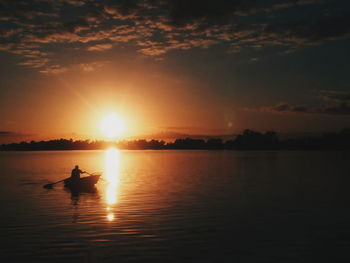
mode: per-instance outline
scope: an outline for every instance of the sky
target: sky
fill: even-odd
[[[98,124],[105,114],[116,113],[124,119],[126,130],[123,138],[177,137],[181,134],[198,135],[213,135],[236,134],[247,128],[262,131],[272,130],[287,134],[331,132],[350,127],[350,84],[349,80],[350,38],[350,2],[346,0],[218,0],[214,1],[198,0],[54,0],[0,0],[0,143],[24,140],[40,140],[58,138],[89,139],[103,139]]]

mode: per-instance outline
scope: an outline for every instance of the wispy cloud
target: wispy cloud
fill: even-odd
[[[101,68],[110,62],[107,61],[94,61],[96,62],[84,63],[79,64],[80,68],[84,71],[89,72],[95,71]]]
[[[332,90],[327,91],[320,91],[319,97],[325,102],[321,106],[313,105],[308,106],[304,105],[292,105],[286,102],[281,102],[271,106],[266,106],[258,108],[247,108],[247,110],[259,111],[263,112],[283,114],[300,114],[304,113],[311,114],[317,114],[340,115],[350,115],[350,92],[346,91]]]
[[[92,51],[102,51],[107,50],[112,48],[114,46],[111,44],[107,43],[105,44],[97,44],[93,46],[88,47],[87,50]]]
[[[10,143],[12,142],[24,140],[34,136],[34,134],[30,134],[18,132],[6,130],[1,130],[0,133],[0,144],[5,143]]]

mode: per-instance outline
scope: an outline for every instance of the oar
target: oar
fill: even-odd
[[[97,172],[91,173],[85,171],[85,173],[91,176],[99,175],[103,174],[101,172]]]
[[[58,181],[54,183],[50,183],[43,186],[45,188],[52,188],[54,184],[60,183],[61,182],[67,179],[63,179],[63,180]],[[90,174],[88,175],[93,175],[95,174],[91,174],[85,171],[85,173]]]
[[[52,188],[54,184],[60,183],[61,182],[65,180],[65,179],[58,181],[54,183],[50,183],[43,186],[45,188]]]
[[[99,173],[95,172],[91,174],[91,173],[89,173],[85,171],[86,174],[90,175],[90,176],[94,176],[97,175],[97,174],[102,175],[102,173],[100,172]],[[102,177],[100,177],[101,180],[105,181]],[[97,174],[96,173],[97,173]]]

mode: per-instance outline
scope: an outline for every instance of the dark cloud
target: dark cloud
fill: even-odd
[[[0,139],[6,138],[9,137],[9,138],[16,137],[27,136],[31,134],[26,134],[12,131],[4,130],[2,131],[0,131]]]
[[[7,143],[11,143],[15,141],[21,141],[33,136],[36,136],[33,134],[28,134],[19,132],[4,130],[2,131],[0,131],[0,144]]]
[[[275,105],[261,108],[259,110],[264,112],[277,113],[302,113],[317,114],[340,115],[350,115],[350,92],[346,91],[332,90],[327,91],[320,91],[319,97],[327,103],[323,105],[318,107],[317,106],[309,107],[304,106],[300,105],[291,105],[285,102],[279,103]]]
[[[320,97],[325,100],[340,102],[342,103],[350,101],[350,92],[348,91],[334,91],[328,90],[330,91],[321,91],[320,93]]]
[[[85,1],[75,0],[59,0],[62,2],[75,6],[83,6],[85,3]]]
[[[289,110],[290,106],[286,103],[280,103],[276,105],[269,108],[270,111],[275,111],[280,112]]]
[[[0,20],[5,21],[10,21],[12,22],[26,20],[31,20],[35,19],[39,17],[53,18],[57,18],[58,14],[53,11],[52,7],[48,3],[44,3],[40,5],[36,5],[36,1],[22,1],[20,0],[16,1],[6,0],[0,0]]]
[[[288,104],[290,103],[283,102],[275,105],[266,107],[262,107],[260,110],[265,112],[278,113],[304,113],[309,112],[309,109],[305,106],[298,105],[296,106]]]
[[[8,29],[4,29],[0,31],[0,38],[5,38],[5,39],[10,37],[14,35],[23,31],[23,29],[21,28],[10,28]]]
[[[334,3],[334,0],[298,0],[296,4],[301,5],[319,4],[321,4],[328,3],[333,1]]]
[[[344,91],[331,90],[327,91],[321,91],[320,93],[320,97],[324,100],[328,102],[330,103],[319,110],[325,114],[342,115],[350,115],[350,92],[348,91]]]
[[[0,136],[5,136],[14,135],[17,133],[10,131],[0,131]]]
[[[195,23],[200,23],[204,27],[213,26],[213,25],[230,23],[232,21],[235,12],[240,11],[248,10],[254,7],[256,0],[231,0],[233,1],[219,0],[216,1],[208,0],[199,1],[195,0],[185,0],[163,1],[161,0],[157,2],[163,3],[162,8],[165,9],[169,17],[169,22],[177,26],[184,26]]]
[[[263,32],[263,36],[268,39],[279,40],[279,43],[284,44],[293,44],[302,45],[315,44],[327,40],[337,39],[342,37],[349,36],[350,32],[350,14],[345,14],[340,16],[334,17],[329,17],[325,18],[315,21],[301,21],[294,23],[273,24],[265,26]]]
[[[308,108],[307,110],[307,107],[303,106],[293,106],[291,109],[292,112],[307,112]]]
[[[320,109],[318,112],[319,113],[329,114],[334,115],[350,115],[350,104],[345,102],[337,104],[336,105],[328,106],[325,107]]]
[[[20,65],[39,69],[43,72],[66,68],[67,64],[57,65],[57,58],[62,50],[56,52],[53,46],[58,43],[64,43],[66,49],[72,48],[84,51],[106,51],[113,46],[127,46],[146,56],[161,56],[173,50],[188,50],[194,48],[209,48],[219,43],[225,44],[228,53],[237,53],[245,48],[260,49],[266,46],[281,46],[289,50],[312,44],[320,44],[325,41],[348,37],[350,32],[350,16],[344,12],[348,6],[344,1],[308,0],[289,1],[225,0],[214,1],[210,0],[199,1],[195,0],[123,0],[119,1],[109,0],[58,0],[54,1],[46,0],[20,1],[0,0],[0,7],[0,50],[23,56]],[[320,11],[300,19],[296,8],[302,9],[308,6],[321,4],[325,7],[315,9]],[[271,15],[277,15],[287,9],[294,10],[285,23],[271,19]],[[336,9],[328,2],[337,2]],[[51,48],[51,52],[46,52],[47,48]],[[256,14],[262,16],[257,19]]]
[[[103,6],[104,11],[109,14],[114,16],[114,18],[124,20],[124,19],[128,19],[135,18],[137,14],[139,14],[144,6],[142,6],[143,1],[133,0],[121,0],[119,1],[100,1],[102,2],[101,6]]]

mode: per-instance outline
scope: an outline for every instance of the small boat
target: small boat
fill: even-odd
[[[89,175],[91,176],[79,178],[78,180],[73,180],[72,178],[68,178],[64,180],[64,186],[69,189],[71,190],[80,191],[88,191],[94,189],[95,185],[98,181],[101,175]]]

